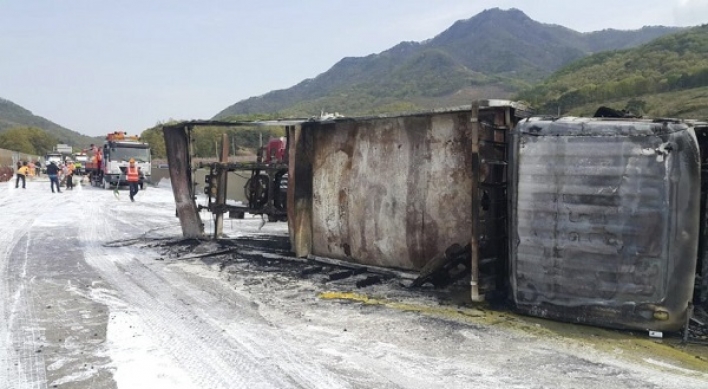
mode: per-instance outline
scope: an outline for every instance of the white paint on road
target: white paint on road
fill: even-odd
[[[249,267],[245,258],[237,256],[223,268],[207,261],[156,260],[165,254],[147,245],[120,245],[138,237],[179,237],[181,231],[174,215],[174,196],[166,184],[140,193],[136,202],[126,201],[125,190],[117,201],[110,191],[87,187],[52,195],[48,182],[28,181],[26,190],[14,189],[14,183],[0,186],[0,270],[0,389],[44,388],[54,385],[80,389],[107,388],[191,389],[196,388],[405,388],[534,388],[543,387],[606,388],[708,388],[708,375],[657,357],[643,364],[557,336],[545,337],[487,325],[466,323],[386,307],[320,300],[316,294],[329,286],[315,279],[295,279]],[[225,232],[231,236],[285,234],[286,223],[269,223],[259,231],[260,218],[225,221]],[[409,296],[382,286],[369,291],[423,306],[436,304],[431,297]],[[263,260],[283,260],[283,255],[265,254]],[[211,218],[204,214],[207,229],[212,228]],[[209,251],[216,246],[203,245],[196,248]],[[56,295],[41,295],[44,290],[55,291]],[[44,346],[54,352],[36,352]],[[250,247],[241,254],[254,254]]]
[[[156,343],[150,335],[150,330],[142,320],[138,312],[123,311],[117,307],[111,309],[108,334],[107,345],[112,361],[114,376],[119,388],[183,389],[189,389],[198,387],[184,371],[188,370],[179,367],[178,361],[167,354],[160,345]]]

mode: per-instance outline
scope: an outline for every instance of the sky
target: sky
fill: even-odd
[[[381,52],[403,41],[422,41],[436,36],[458,20],[467,19],[488,8],[519,8],[531,18],[542,23],[561,25],[583,33],[610,28],[627,30],[649,25],[692,26],[708,23],[708,0],[546,0],[542,1],[446,0],[302,0],[296,1],[254,0],[121,0],[0,0],[0,96],[60,125],[83,134],[95,136],[118,130],[136,134],[159,123],[174,120],[209,119],[231,104],[278,89],[285,89],[324,72],[344,57],[357,57]]]

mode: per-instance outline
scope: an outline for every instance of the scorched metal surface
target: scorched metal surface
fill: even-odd
[[[577,322],[627,328],[667,331],[679,329],[684,323],[694,284],[699,222],[700,174],[699,153],[694,132],[687,124],[636,120],[562,118],[557,120],[528,119],[519,123],[513,134],[511,194],[511,277],[513,298],[519,308],[533,315]]]
[[[470,109],[403,116],[346,119],[324,122],[303,123],[301,129],[292,134],[290,177],[291,186],[289,203],[294,206],[289,211],[292,240],[296,254],[303,255],[309,254],[352,261],[364,264],[411,269],[420,269],[428,260],[454,243],[466,244],[469,240],[471,222]]]

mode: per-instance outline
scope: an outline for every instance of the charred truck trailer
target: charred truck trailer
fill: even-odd
[[[472,299],[478,300],[490,292],[506,293],[519,309],[533,315],[606,326],[667,331],[683,327],[692,297],[706,298],[706,263],[699,237],[705,236],[705,191],[701,195],[701,150],[698,144],[706,125],[667,119],[529,118],[523,106],[509,102],[489,101],[474,104],[471,109],[394,117],[347,119],[303,124],[291,134],[289,220],[293,248],[299,256],[315,255],[366,264],[418,270],[432,282],[439,281],[441,269],[454,278],[456,266],[447,267],[443,257],[453,263],[460,258],[469,266]],[[700,281],[694,293],[696,275]]]
[[[708,297],[708,253],[706,231],[706,156],[708,152],[708,124],[668,119],[570,118],[533,118],[522,104],[487,99],[462,108],[407,115],[304,121],[288,126],[288,162],[287,213],[292,249],[300,257],[326,257],[362,264],[421,271],[419,282],[439,285],[469,276],[472,300],[480,301],[490,294],[503,295],[525,313],[567,321],[622,328],[664,331],[678,330],[685,324],[691,301],[705,302]],[[199,232],[195,226],[200,222],[189,187],[174,187],[181,219],[185,235]],[[183,135],[185,152],[171,157],[178,162],[187,151],[187,135]]]

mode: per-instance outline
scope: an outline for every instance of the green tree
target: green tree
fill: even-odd
[[[646,110],[647,105],[646,101],[641,99],[633,98],[626,103],[625,110],[626,110],[634,114],[639,116],[643,116]]]
[[[284,128],[277,126],[249,126],[241,124],[237,125],[236,124],[232,127],[212,126],[199,126],[194,128],[192,132],[192,148],[196,157],[205,158],[216,158],[221,149],[222,134],[227,134],[229,141],[233,144],[232,148],[241,152],[254,153],[260,145],[261,136],[265,144],[272,137],[280,137],[285,135]],[[153,158],[166,158],[166,147],[164,141],[164,137],[161,125],[146,130],[141,134],[141,138],[146,142],[150,144]],[[240,122],[250,121],[240,117]]]
[[[193,148],[196,157],[216,158],[221,146],[222,134],[226,134],[233,145],[233,147],[242,150],[246,149],[255,152],[260,146],[261,136],[265,145],[270,138],[284,136],[285,132],[282,127],[274,126],[236,126],[234,127],[198,127],[193,130],[192,137],[194,139]]]
[[[634,102],[647,101],[655,94],[694,89],[708,86],[708,24],[671,35],[664,36],[642,46],[633,49],[600,53],[578,60],[555,73],[542,83],[518,94],[516,98],[529,101],[541,112],[548,112],[560,104],[568,110],[588,104],[602,105],[612,101],[628,99],[641,99]],[[645,111],[649,106],[660,109],[656,104],[632,107],[648,114],[656,114]]]
[[[43,155],[52,150],[57,143],[57,139],[40,128],[22,127],[17,127],[0,133],[0,148],[21,152],[34,155]]]
[[[162,129],[159,125],[152,128],[145,130],[140,135],[143,141],[147,142],[151,148],[151,154],[153,159],[161,159],[166,157],[166,151],[163,133]]]

